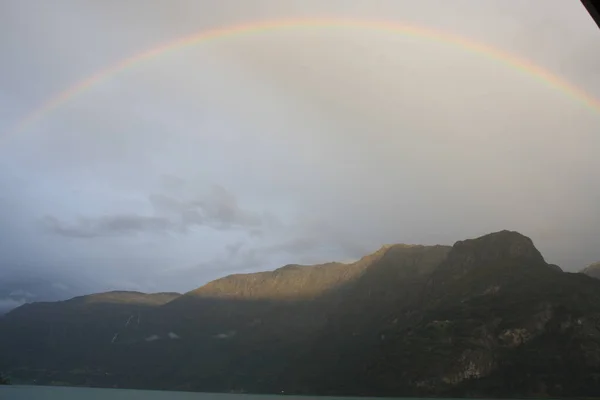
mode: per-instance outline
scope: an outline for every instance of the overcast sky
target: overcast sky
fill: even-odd
[[[347,17],[390,20],[454,33],[525,58],[600,99],[600,32],[578,1],[544,0],[546,10],[536,10],[541,1],[261,0],[171,1],[1,0],[0,13],[0,269],[40,271],[61,283],[76,276],[94,283],[94,290],[122,289],[187,291],[225,274],[276,268],[282,264],[353,260],[387,243],[445,244],[503,229],[517,230],[532,238],[547,260],[573,272],[600,258],[600,112],[532,75],[463,48],[426,39],[357,28],[305,28],[238,35],[191,46],[139,63],[87,90],[15,135],[8,134],[23,118],[59,92],[114,63],[169,40],[216,27],[293,17]]]

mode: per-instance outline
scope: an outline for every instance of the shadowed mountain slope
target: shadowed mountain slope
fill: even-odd
[[[556,266],[547,264],[530,239],[516,232],[504,231],[458,242],[453,246],[388,245],[352,264],[331,263],[312,266],[289,265],[274,271],[235,275],[219,279],[184,295],[100,294],[65,302],[23,306],[0,320],[0,332],[6,339],[0,349],[7,357],[0,360],[0,368],[18,379],[49,383],[228,392],[281,393],[387,396],[587,396],[600,392],[600,282],[583,274],[562,273]]]

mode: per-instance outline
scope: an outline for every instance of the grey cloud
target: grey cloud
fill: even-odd
[[[8,0],[5,13],[0,13],[0,137],[0,272],[4,278],[7,266],[31,265],[35,273],[47,272],[49,282],[67,282],[72,290],[92,281],[93,290],[128,287],[146,290],[186,290],[228,273],[272,269],[284,264],[353,260],[387,243],[451,244],[457,240],[501,229],[516,229],[531,237],[547,259],[573,271],[599,259],[600,215],[597,183],[598,116],[552,85],[485,56],[423,38],[359,29],[296,29],[232,36],[171,51],[105,78],[44,115],[19,135],[3,135],[13,124],[63,90],[122,59],[196,31],[259,21],[322,15],[376,19],[454,33],[515,55],[558,75],[596,97],[600,96],[598,30],[578,2],[547,0],[550,6],[539,12],[539,1],[474,0],[372,1],[268,0],[206,2],[176,0],[177,6],[134,0],[123,3],[62,1],[57,6],[32,10],[30,2]],[[39,222],[46,215],[42,225],[50,235],[40,235]],[[72,285],[71,277],[87,277]],[[16,285],[42,296],[43,292]],[[205,189],[210,182],[223,185]]]
[[[9,295],[9,297],[14,298],[32,298],[36,297],[36,295],[29,292],[21,289],[16,289],[18,290],[13,290]]]
[[[345,259],[352,259],[360,257],[373,250],[379,244],[361,236],[360,231],[348,229],[344,229],[341,224],[327,220],[326,218],[310,217],[305,217],[297,221],[294,226],[289,228],[287,234],[279,238],[279,241],[275,244],[265,247],[264,251],[289,254],[290,256],[302,258],[314,253],[318,256],[315,262],[322,261],[329,261],[322,258],[319,261],[318,257],[339,257]]]
[[[238,254],[240,250],[244,245],[245,243],[240,241],[240,242],[233,243],[226,246],[226,249],[229,256],[234,256]]]
[[[206,225],[216,229],[221,229],[225,230],[237,227],[255,228],[260,226],[265,222],[265,217],[257,213],[242,209],[239,205],[235,196],[221,186],[215,185],[209,193],[203,198],[197,198],[189,200],[181,200],[163,194],[150,196],[150,201],[156,210],[167,215],[177,215],[180,217],[183,227],[195,225]]]
[[[149,195],[149,201],[155,211],[153,215],[124,214],[106,215],[94,218],[90,217],[80,217],[76,223],[66,223],[53,216],[46,216],[42,222],[46,230],[57,235],[72,238],[88,238],[135,235],[141,233],[188,233],[190,228],[197,227],[206,227],[224,231],[240,229],[246,229],[251,236],[255,236],[261,232],[260,227],[277,224],[277,218],[267,213],[262,214],[246,210],[239,206],[237,199],[232,193],[220,186],[214,185],[206,195],[189,199],[182,199],[163,194]]]
[[[210,280],[219,278],[232,273],[241,273],[254,272],[271,268],[278,265],[272,263],[272,257],[280,253],[275,249],[253,245],[245,241],[238,241],[226,245],[223,252],[216,256],[188,267],[177,267],[162,271],[156,277],[163,282],[181,281],[184,278],[190,285],[184,290],[190,290],[202,285]]]
[[[279,252],[283,252],[293,254],[303,253],[309,251],[313,250],[320,245],[323,244],[313,238],[309,237],[298,237],[290,240],[286,242],[280,243],[266,248],[266,250],[275,253]]]
[[[161,178],[161,186],[166,190],[170,192],[178,191],[184,189],[186,186],[186,181],[183,179],[177,176],[169,174],[164,174]]]
[[[292,263],[319,263],[331,261],[343,261],[356,259],[376,249],[366,240],[354,238],[351,233],[336,229],[326,222],[318,220],[303,219],[280,230],[279,233],[270,237],[271,243],[267,244],[247,244],[241,249],[231,254],[230,260],[239,260],[240,265],[246,260],[251,260],[253,264],[271,268],[279,266],[276,262],[281,264]]]
[[[0,299],[0,314],[2,314],[10,310],[20,306],[26,303],[26,300],[24,299],[2,298],[4,299]]]
[[[314,234],[309,236],[305,236],[295,237],[285,241],[269,246],[260,249],[261,252],[268,254],[284,254],[301,262],[301,260],[313,255],[316,257],[309,257],[314,262],[330,261],[323,258],[328,255],[331,257],[340,257],[340,261],[360,257],[372,250],[367,245],[350,241],[340,236],[330,236]]]
[[[274,269],[289,263],[308,264],[316,264],[332,261],[351,262],[376,249],[348,238],[343,235],[336,235],[324,228],[319,224],[315,224],[312,231],[304,225],[303,230],[296,227],[280,234],[271,244],[263,244],[261,240],[257,242],[239,241],[226,245],[221,255],[188,268],[179,268],[169,271],[169,275],[190,276],[202,275],[214,279],[230,273],[246,273]],[[316,226],[322,228],[317,230]]]
[[[58,282],[55,282],[51,284],[52,287],[59,290],[64,291],[68,291],[70,287],[62,283]]]
[[[173,229],[175,226],[172,222],[164,218],[147,216],[131,215],[114,215],[110,216],[103,216],[95,219],[91,218],[80,218],[78,222],[74,224],[66,224],[54,217],[50,216],[45,217],[43,221],[45,227],[47,231],[61,236],[73,238],[94,238],[98,237],[127,235],[136,234],[142,232],[164,232]]]
[[[157,212],[167,215],[179,215],[184,226],[190,225],[205,225],[214,229],[227,230],[238,228],[244,228],[249,230],[251,234],[257,234],[261,227],[277,225],[279,220],[273,215],[267,212],[261,213],[248,210],[241,207],[235,195],[220,185],[213,185],[209,191],[202,196],[196,196],[186,200],[181,200],[164,194],[151,196],[150,201]]]

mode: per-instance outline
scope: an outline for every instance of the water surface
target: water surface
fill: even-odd
[[[0,386],[0,400],[78,400],[80,399],[91,400],[210,400],[296,400],[300,399],[304,400],[317,397],[297,396],[256,395],[242,394],[223,394],[180,392],[156,391],[124,389],[106,389],[71,387],[26,386],[16,385],[10,385],[6,386]],[[344,397],[320,397],[321,399],[334,400],[347,400],[352,398]],[[368,398],[359,398],[362,400],[368,400]]]

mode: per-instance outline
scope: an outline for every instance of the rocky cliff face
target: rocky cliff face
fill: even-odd
[[[436,270],[432,276],[432,280],[437,280],[441,285],[447,282],[460,280],[466,275],[476,270],[483,274],[488,270],[493,269],[502,263],[507,269],[518,264],[523,268],[533,268],[542,267],[552,269],[545,261],[541,254],[535,247],[531,239],[518,233],[505,230],[474,239],[459,241],[455,243],[446,260]]]
[[[585,314],[594,321],[600,308],[600,294],[596,283],[573,274],[565,274],[547,264],[530,239],[515,232],[503,231],[476,239],[457,242],[434,270],[413,299],[383,311],[378,322],[368,322],[367,338],[347,339],[345,346],[335,343],[333,338],[318,349],[334,348],[334,354],[345,354],[345,363],[362,366],[344,374],[321,391],[331,394],[345,394],[336,388],[346,387],[349,393],[361,393],[362,388],[376,388],[383,395],[446,395],[507,396],[582,393],[600,387],[597,378],[596,348],[600,342],[600,336],[578,316]],[[574,375],[556,363],[560,358],[573,369],[577,364],[581,375]],[[335,371],[337,360],[333,361],[323,371]],[[343,378],[349,376],[353,384],[343,383]],[[581,336],[585,330],[590,336]],[[368,351],[359,351],[366,346]]]
[[[505,230],[473,239],[465,240],[456,242],[453,247],[447,262],[468,267],[483,266],[489,262],[517,261],[529,264],[545,264],[544,259],[539,251],[535,247],[531,239],[517,232]]]

